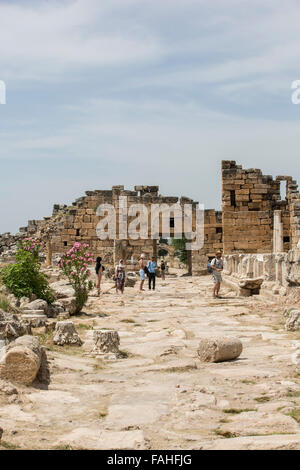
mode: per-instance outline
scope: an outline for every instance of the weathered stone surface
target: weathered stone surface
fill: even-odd
[[[18,393],[16,388],[13,385],[6,381],[2,380],[0,380],[0,393],[4,394],[5,395],[9,395],[7,396],[13,395]]]
[[[286,330],[290,331],[294,331],[300,329],[300,310],[292,310],[286,321],[285,328]]]
[[[219,362],[231,360],[235,359],[240,356],[243,348],[241,342],[238,338],[228,337],[217,337],[215,338],[202,338],[199,343],[198,351],[198,355],[201,360],[205,362]]]
[[[30,332],[30,330],[26,325],[22,323],[16,315],[5,312],[2,310],[0,310],[0,340],[4,340],[7,343],[14,340],[20,336]]]
[[[31,384],[35,380],[41,364],[42,351],[38,339],[35,337],[26,335],[16,339],[13,343],[11,343],[6,347],[0,363],[0,377],[3,379],[22,384],[27,385]]]
[[[44,312],[44,314],[47,314],[48,309],[48,305],[46,301],[41,299],[37,299],[33,301],[26,304],[23,309],[25,311],[29,310],[32,311],[40,310]]]
[[[77,428],[70,432],[57,442],[57,445],[69,445],[73,448],[96,450],[111,450],[115,449],[122,450],[143,450],[148,448],[148,444],[141,430],[115,431],[105,430],[101,430],[90,428]]]
[[[74,315],[76,312],[76,301],[75,297],[70,297],[66,298],[61,298],[59,302],[63,305],[63,307],[67,313],[68,312],[70,315]]]
[[[63,280],[61,281],[55,282],[50,284],[50,286],[54,293],[57,298],[58,299],[62,299],[74,296],[75,292],[71,285],[66,282],[68,281]]]
[[[95,354],[105,354],[110,353],[114,354],[118,356],[120,353],[119,348],[120,340],[118,332],[115,330],[106,330],[96,329],[93,333],[94,347],[92,351]]]
[[[56,323],[55,331],[53,340],[54,344],[61,345],[61,346],[68,345],[73,345],[80,346],[82,345],[82,341],[79,336],[75,329],[74,323],[71,321],[60,321]]]
[[[126,275],[125,287],[134,287],[137,281],[137,277],[135,272],[128,272]]]

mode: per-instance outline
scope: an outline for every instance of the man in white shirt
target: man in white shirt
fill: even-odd
[[[223,269],[223,265],[222,254],[219,250],[216,254],[216,256],[211,262],[210,266],[212,270],[212,274],[214,282],[213,297],[218,299],[219,295],[220,285],[221,285],[222,279],[221,273]]]

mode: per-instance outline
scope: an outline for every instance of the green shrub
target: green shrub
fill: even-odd
[[[54,296],[49,286],[48,277],[40,271],[40,266],[39,253],[42,246],[34,240],[27,239],[24,241],[19,241],[16,257],[17,262],[6,267],[2,271],[2,283],[18,298],[25,296],[30,298],[33,294],[38,298],[42,299],[50,303],[55,300]]]

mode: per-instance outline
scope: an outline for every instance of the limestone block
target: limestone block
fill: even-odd
[[[137,276],[135,272],[128,272],[126,275],[125,287],[134,287],[137,281]]]
[[[35,337],[26,335],[16,339],[16,340],[5,347],[0,359],[0,378],[14,382],[28,385],[32,383],[35,379],[41,366],[42,352],[38,339]]]
[[[221,337],[209,338],[202,338],[199,343],[198,351],[198,355],[202,362],[218,362],[227,361],[235,359],[240,356],[243,348],[241,342],[238,338],[230,337]]]
[[[93,347],[92,353],[100,354],[104,354],[111,353],[119,357],[120,353],[119,348],[120,340],[118,332],[115,330],[107,330],[95,329],[93,332],[94,349]]]
[[[294,331],[300,329],[300,310],[292,310],[289,315],[286,322],[285,327],[286,330],[289,331]]]
[[[53,342],[55,344],[63,346],[66,345],[73,345],[80,346],[82,345],[82,341],[79,336],[75,329],[74,323],[71,321],[60,321],[56,323],[56,324]]]
[[[54,291],[55,295],[58,299],[61,299],[69,297],[73,297],[75,293],[74,290],[71,285],[67,283],[68,282],[63,280],[50,284],[51,289]]]
[[[19,337],[20,336],[30,332],[30,329],[27,328],[25,324],[22,323],[17,316],[6,312],[0,309],[0,340],[4,340],[7,343]]]

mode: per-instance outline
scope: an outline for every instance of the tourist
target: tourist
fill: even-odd
[[[164,280],[165,280],[165,275],[166,265],[164,261],[165,260],[161,260],[160,268],[161,272],[161,279]]]
[[[143,287],[145,279],[146,269],[145,255],[143,254],[141,254],[141,255],[138,262],[139,268],[139,273],[141,282],[140,283],[140,289],[138,290],[142,291],[144,290]]]
[[[222,254],[219,250],[216,254],[216,257],[212,260],[210,264],[210,268],[212,269],[212,274],[214,282],[213,297],[218,299],[219,295],[220,285],[221,285],[222,279],[221,273],[223,269],[223,265]]]
[[[148,275],[149,290],[151,290],[151,283],[153,287],[153,290],[155,290],[155,281],[156,275],[157,263],[155,260],[155,256],[152,256],[151,262],[150,259],[147,265]]]
[[[95,269],[97,277],[97,280],[96,287],[98,291],[98,295],[100,295],[101,289],[101,285],[102,275],[105,268],[104,267],[101,263],[102,259],[99,255],[96,259],[96,264]]]
[[[117,294],[119,289],[123,295],[124,290],[126,274],[125,271],[125,265],[123,261],[123,259],[120,259],[119,263],[115,268],[115,272],[114,279],[116,283],[116,292]]]

